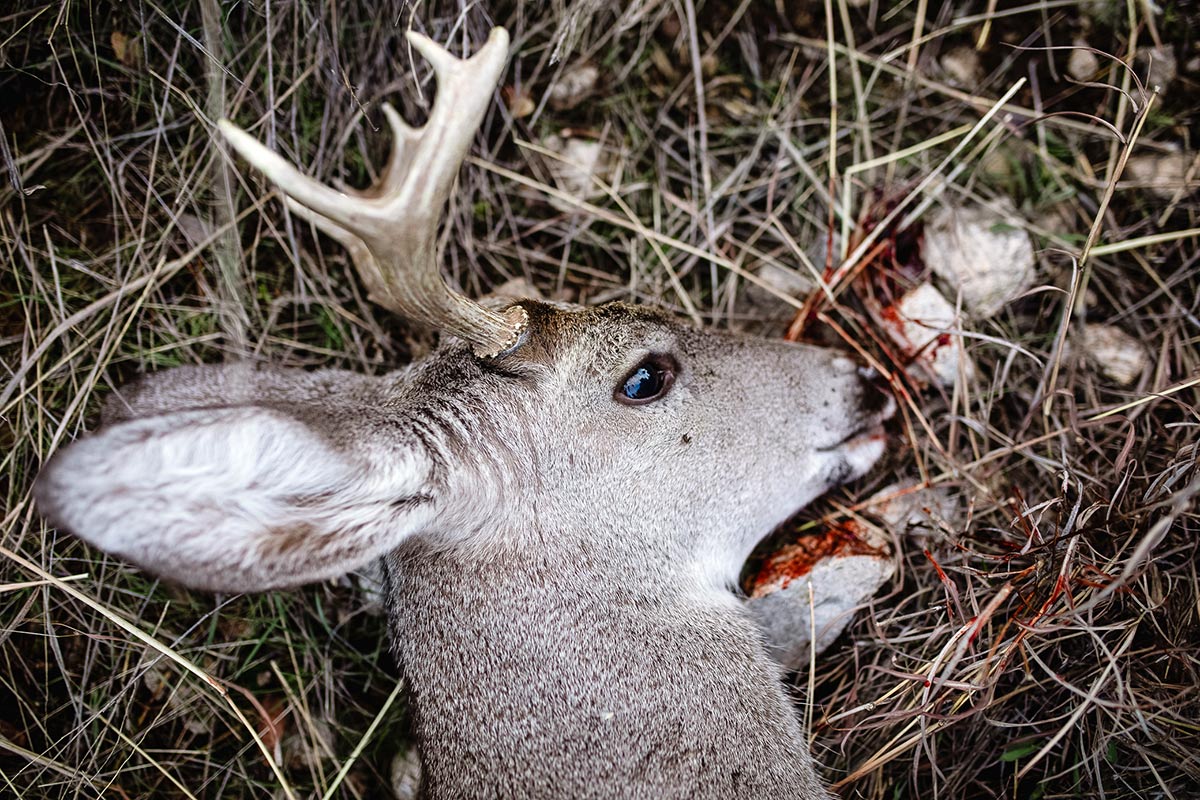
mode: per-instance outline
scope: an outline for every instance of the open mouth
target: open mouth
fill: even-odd
[[[820,452],[827,452],[837,450],[852,449],[883,440],[886,436],[882,421],[877,421],[861,427],[833,445],[828,447],[820,448]]]
[[[851,556],[885,557],[887,548],[880,543],[870,543],[872,536],[857,521],[850,519],[831,525],[820,527],[816,532],[803,535],[796,535],[794,522],[789,526],[786,522],[782,529],[792,528],[788,542],[761,559],[752,562],[744,577],[742,587],[749,597],[756,598],[787,588],[791,582],[810,573],[817,563],[826,559]]]
[[[743,567],[742,585],[748,596],[757,597],[784,587],[795,578],[808,574],[817,562],[843,556],[863,556],[882,557],[887,549],[883,543],[871,541],[873,537],[853,519],[819,526],[814,533],[800,533],[807,527],[803,507],[798,509],[763,539]],[[843,470],[833,481],[832,486],[862,476],[874,465],[883,452],[887,435],[883,424],[895,415],[898,406],[891,395],[883,395],[882,401],[859,417],[857,426],[840,440],[830,446],[819,448],[817,452],[834,453]]]

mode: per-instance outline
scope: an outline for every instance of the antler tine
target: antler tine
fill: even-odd
[[[380,179],[367,191],[342,193],[311,179],[226,119],[219,123],[220,130],[234,148],[288,196],[289,207],[346,247],[373,300],[395,312],[466,339],[480,356],[494,356],[515,346],[528,321],[524,310],[516,305],[498,314],[450,289],[440,275],[436,257],[437,226],[459,169],[488,106],[507,59],[508,35],[502,28],[494,28],[486,44],[471,58],[461,61],[423,35],[409,32],[410,43],[432,64],[437,80],[436,100],[426,125],[412,129],[390,105],[383,108],[393,135],[392,151]]]
[[[379,195],[387,195],[398,191],[411,165],[412,160],[416,153],[420,134],[408,125],[391,104],[386,102],[381,106],[392,133],[392,147],[385,167],[376,185]]]

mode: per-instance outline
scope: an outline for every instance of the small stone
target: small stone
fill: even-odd
[[[557,81],[549,88],[548,97],[549,106],[557,110],[567,110],[577,107],[594,93],[600,76],[599,69],[591,63],[583,62],[564,69]]]
[[[1197,181],[1187,182],[1187,174],[1193,159],[1185,153],[1176,153],[1138,155],[1130,157],[1127,162],[1122,177],[1121,188],[1143,188],[1161,198],[1171,200],[1181,188],[1189,191],[1195,187]]]
[[[393,794],[396,800],[415,800],[420,794],[422,767],[416,747],[412,747],[399,753],[393,758],[390,769],[390,782]]]
[[[387,599],[387,584],[385,571],[381,560],[373,560],[338,580],[354,588],[354,608],[345,610],[352,612],[362,611],[373,616],[384,613]]]
[[[903,356],[913,360],[908,372],[924,380],[931,377],[944,386],[952,386],[957,380],[961,370],[968,381],[974,376],[973,363],[964,351],[962,336],[954,332],[961,329],[961,322],[954,306],[930,283],[923,283],[902,296],[896,304],[882,310],[883,326],[890,337],[899,347]]]
[[[1148,353],[1140,341],[1115,326],[1103,324],[1085,324],[1083,334],[1085,351],[1089,360],[1108,378],[1123,386],[1127,386],[1136,382],[1146,370],[1150,363]]]
[[[1123,22],[1125,10],[1124,4],[1110,0],[1080,0],[1078,6],[1085,25],[1090,28],[1095,22],[1108,26],[1114,26]]]
[[[864,515],[878,519],[885,528],[897,536],[929,532],[946,523],[953,524],[958,515],[959,503],[945,487],[925,487],[919,484],[904,487],[900,484],[892,484],[878,491],[864,503]]]
[[[529,93],[523,89],[519,89],[511,85],[506,85],[501,91],[502,96],[512,116],[516,119],[524,118],[532,114],[536,107],[535,103]]]
[[[742,333],[764,336],[778,336],[781,326],[785,326],[795,317],[804,300],[816,287],[816,283],[805,267],[799,264],[791,268],[772,262],[762,262],[758,267],[748,266],[757,281],[746,279],[738,293],[734,314],[729,321],[732,329]]]
[[[190,678],[181,678],[167,667],[165,660],[148,649],[144,656],[144,663],[148,662],[142,675],[143,686],[149,691],[155,701],[163,701],[167,709],[175,714],[185,729],[196,735],[211,734],[214,715],[210,708],[201,701],[199,692]]]
[[[1157,90],[1164,95],[1168,88],[1174,81],[1178,73],[1178,62],[1172,47],[1140,47],[1137,52],[1136,63],[1139,68],[1140,75],[1147,91]]]
[[[965,46],[960,46],[954,48],[942,56],[939,63],[947,78],[947,82],[956,87],[972,90],[976,90],[985,76],[979,54],[973,47]]]
[[[1067,73],[1077,81],[1088,81],[1095,78],[1100,69],[1099,58],[1090,50],[1086,40],[1079,38],[1073,44],[1074,48],[1071,52],[1067,62]]]
[[[603,192],[594,179],[598,179],[606,183],[611,183],[613,170],[612,160],[598,141],[584,138],[550,135],[543,140],[543,145],[561,157],[548,159],[548,166],[560,189],[583,199],[600,196]]]
[[[1014,167],[1019,165],[1018,156],[1006,148],[998,147],[988,151],[981,157],[979,162],[982,173],[988,177],[992,183],[1003,185],[1011,182],[1016,173]]]
[[[1060,203],[1044,211],[1038,220],[1042,230],[1053,236],[1064,237],[1081,233],[1081,223],[1077,217],[1077,209],[1069,203]],[[1085,228],[1082,233],[1087,233]]]
[[[985,319],[996,314],[1008,303],[1032,286],[1036,276],[1033,244],[1018,214],[1009,201],[1003,200],[991,207],[976,205],[958,207],[944,206],[926,223],[922,252],[926,265],[950,287],[950,297],[961,291],[964,306],[974,317]]]
[[[296,724],[290,728],[284,736],[281,745],[283,762],[291,770],[303,770],[311,774],[316,773],[318,765],[329,762],[336,747],[336,740],[330,725],[322,719],[314,718],[309,723],[296,720]]]
[[[195,247],[209,239],[213,234],[213,225],[200,217],[189,213],[180,213],[174,218],[178,229],[183,235],[190,246]]]
[[[772,305],[778,303],[791,308],[793,307],[779,296],[799,298],[806,296],[816,288],[816,283],[810,275],[797,269],[789,269],[781,265],[765,261],[754,274],[758,282],[747,282],[745,292],[750,300],[756,305]]]

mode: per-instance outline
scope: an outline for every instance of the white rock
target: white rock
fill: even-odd
[[[925,379],[931,376],[944,386],[951,386],[956,382],[961,368],[968,381],[974,376],[973,363],[964,350],[962,336],[953,332],[961,329],[961,322],[954,308],[932,284],[923,283],[907,293],[893,306],[883,310],[884,328],[906,357],[914,359],[909,372]]]
[[[396,800],[414,800],[419,796],[420,792],[422,770],[418,752],[414,746],[399,753],[393,758],[390,769],[390,781],[393,794]]]
[[[551,107],[557,110],[573,109],[594,93],[600,74],[599,69],[593,64],[584,62],[572,66],[563,71],[556,83],[551,86],[548,93],[548,101]]]
[[[947,78],[947,82],[960,88],[976,89],[983,79],[984,74],[979,54],[973,47],[965,46],[959,46],[949,51],[940,58],[939,63]]]
[[[819,653],[833,643],[853,618],[854,612],[875,594],[894,572],[894,559],[888,551],[886,539],[871,529],[852,521],[818,534],[800,537],[795,544],[782,548],[766,562],[751,582],[751,593],[745,605],[763,632],[771,655],[788,670],[802,669],[808,662],[810,645]]]
[[[1158,89],[1163,95],[1178,75],[1178,64],[1173,48],[1165,46],[1161,48],[1153,47],[1146,47],[1137,49],[1136,62],[1142,80],[1148,92]]]
[[[611,183],[613,168],[612,161],[598,141],[577,137],[565,138],[552,134],[543,140],[543,145],[560,157],[548,159],[548,166],[559,188],[582,199],[603,195],[603,191],[592,178],[598,178],[606,183]]]
[[[922,252],[926,265],[951,288],[947,293],[952,298],[961,291],[964,306],[973,316],[983,319],[996,314],[1008,303],[1033,285],[1036,275],[1033,244],[1014,208],[1007,200],[998,203],[996,208],[980,206],[942,207],[926,222]]]
[[[1145,371],[1150,364],[1149,355],[1140,341],[1115,326],[1102,324],[1086,324],[1083,331],[1084,347],[1087,356],[1105,376],[1123,386],[1133,384]]]
[[[1095,78],[1100,68],[1100,61],[1096,54],[1091,51],[1086,40],[1081,38],[1075,40],[1073,44],[1074,48],[1069,55],[1067,63],[1067,73],[1077,81],[1089,81]]]
[[[744,295],[751,305],[760,311],[765,309],[785,314],[794,313],[795,308],[780,297],[782,296],[798,299],[810,294],[816,287],[814,279],[801,269],[789,269],[781,265],[765,262],[753,273],[759,282],[746,281]]]
[[[790,269],[774,263],[766,262],[756,271],[756,277],[764,284],[779,293],[793,297],[800,297],[808,294],[816,288],[816,284],[812,276],[797,269]]]
[[[899,484],[892,484],[878,491],[867,500],[864,507],[864,514],[877,519],[896,536],[932,531],[937,528],[941,522],[955,526],[958,516],[959,502],[945,487],[924,487],[919,485],[903,486]]]
[[[1189,184],[1187,174],[1192,162],[1191,155],[1176,153],[1138,155],[1130,157],[1126,164],[1121,183],[1122,188],[1143,188],[1164,199],[1172,199],[1179,190],[1186,187],[1189,191],[1197,185],[1195,179]]]

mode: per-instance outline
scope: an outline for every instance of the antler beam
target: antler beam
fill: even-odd
[[[392,150],[386,167],[376,184],[364,191],[338,191],[311,179],[227,119],[217,123],[228,143],[287,195],[289,207],[347,248],[372,300],[396,313],[467,340],[478,356],[491,357],[514,347],[527,323],[526,311],[517,305],[497,314],[448,287],[440,273],[436,250],[437,228],[457,174],[491,99],[507,60],[509,38],[504,28],[493,28],[486,44],[471,59],[459,59],[423,35],[408,32],[409,43],[433,66],[437,82],[435,103],[426,125],[412,129],[389,104],[382,107],[393,134]]]

